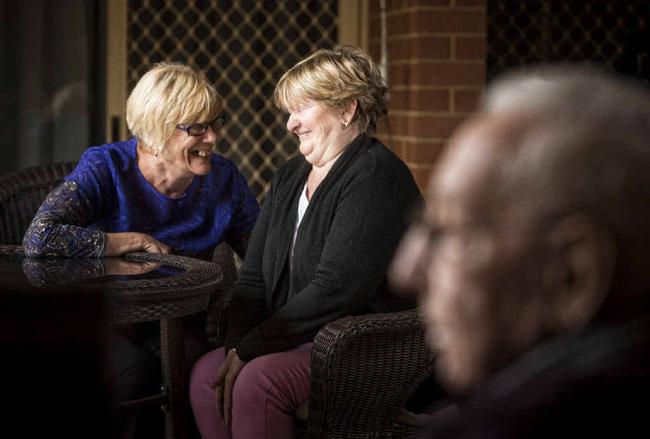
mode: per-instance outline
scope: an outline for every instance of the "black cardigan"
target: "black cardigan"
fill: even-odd
[[[412,207],[421,201],[421,195],[409,170],[401,160],[376,139],[360,135],[345,150],[312,196],[299,228],[295,245],[292,271],[288,270],[288,260],[297,216],[298,200],[311,167],[302,156],[289,160],[275,175],[252,234],[228,315],[228,327],[225,345],[227,349],[235,347],[241,360],[248,361],[260,355],[287,350],[312,340],[319,329],[327,323],[343,316],[404,309],[405,305],[388,294],[384,274],[406,226],[406,217]]]

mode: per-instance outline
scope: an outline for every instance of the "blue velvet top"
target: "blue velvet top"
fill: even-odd
[[[136,139],[126,141],[89,148],[83,154],[78,165],[62,184],[50,193],[38,211],[24,237],[25,252],[30,256],[103,256],[105,244],[105,232],[138,232],[147,234],[170,246],[175,254],[195,255],[210,251],[224,239],[236,249],[249,236],[259,211],[259,205],[249,189],[246,181],[231,161],[217,154],[211,156],[212,167],[209,175],[196,177],[181,198],[170,198],[162,194],[147,182],[137,166],[136,157]]]

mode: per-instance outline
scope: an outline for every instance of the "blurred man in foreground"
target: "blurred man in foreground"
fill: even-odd
[[[438,375],[451,391],[472,395],[455,418],[432,426],[436,437],[552,437],[569,434],[608,434],[620,436],[632,431],[650,431],[650,424],[644,421],[650,396],[650,128],[650,92],[643,87],[586,67],[546,67],[509,75],[487,89],[483,110],[456,131],[429,185],[429,200],[421,217],[404,238],[392,267],[392,280],[401,287],[419,291],[431,346],[438,352]]]

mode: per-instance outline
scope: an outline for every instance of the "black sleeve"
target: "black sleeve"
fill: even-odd
[[[254,225],[246,251],[246,256],[237,281],[231,304],[228,309],[227,328],[224,348],[229,349],[235,346],[240,339],[253,327],[266,318],[268,313],[266,303],[266,285],[263,274],[262,263],[265,243],[269,225],[269,220],[273,207],[274,184],[272,185],[263,204],[261,212]]]

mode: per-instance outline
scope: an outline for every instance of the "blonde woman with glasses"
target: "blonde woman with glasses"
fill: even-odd
[[[134,251],[181,254],[208,258],[216,245],[225,240],[242,256],[260,207],[250,191],[246,181],[231,161],[213,152],[225,119],[222,102],[215,90],[202,73],[182,64],[157,64],[142,77],[128,98],[126,110],[127,124],[134,136],[126,141],[89,148],[82,156],[75,170],[47,198],[37,213],[24,238],[25,253],[30,256],[98,257],[115,256]]]
[[[157,64],[141,78],[128,98],[126,110],[127,124],[133,135],[130,140],[88,148],[77,166],[61,185],[50,193],[38,211],[25,235],[23,244],[27,255],[35,257],[91,257],[116,256],[135,251],[177,254],[210,259],[216,245],[225,240],[242,258],[259,211],[258,203],[234,163],[213,152],[225,120],[222,101],[204,75],[184,64]],[[159,384],[160,365],[158,332],[154,324],[142,324],[124,334],[112,337],[107,348],[108,379],[112,397],[118,401],[137,398],[155,393]],[[208,349],[204,345],[204,319],[198,319],[186,341],[189,363]],[[135,425],[133,418],[112,422],[116,436],[130,437]]]

